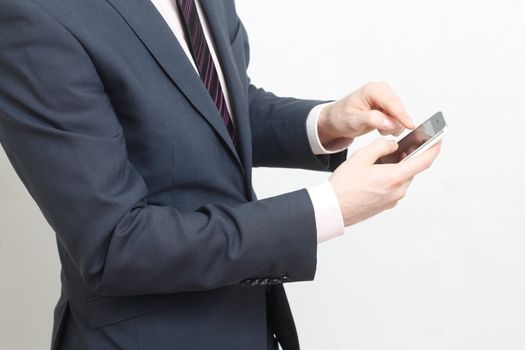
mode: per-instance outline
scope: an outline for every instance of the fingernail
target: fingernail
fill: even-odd
[[[409,115],[408,118],[410,122],[412,129],[415,128],[415,124],[413,120]]]

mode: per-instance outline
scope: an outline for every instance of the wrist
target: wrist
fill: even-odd
[[[334,133],[330,130],[333,129],[330,122],[330,116],[333,112],[334,104],[329,104],[322,109],[319,115],[318,122],[318,131],[319,139],[322,145],[326,147],[335,137]]]
[[[341,127],[336,124],[344,119],[338,116],[339,112],[337,103],[332,103],[327,105],[320,111],[317,123],[317,132],[320,143],[326,150],[342,150],[347,148],[353,142],[353,138],[347,137],[341,131]]]
[[[337,175],[333,174],[328,180],[332,188],[340,210],[342,221],[344,227],[349,227],[357,222],[352,214],[352,206],[348,200],[348,193],[345,193],[344,188],[346,188],[347,184],[340,182],[340,178]]]

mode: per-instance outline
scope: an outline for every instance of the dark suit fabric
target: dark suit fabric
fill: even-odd
[[[321,102],[278,97],[252,85],[246,73],[249,57],[247,34],[236,13],[233,1],[201,0],[212,33],[228,87],[241,148],[237,153],[211,97],[166,23],[149,0],[0,0],[0,142],[19,176],[55,232],[62,268],[62,294],[55,311],[52,348],[88,349],[267,349],[267,336],[274,333],[285,350],[299,349],[297,336],[282,282],[313,280],[316,267],[316,229],[312,204],[305,189],[263,200],[256,200],[251,181],[252,166],[288,167],[330,171],[345,158],[345,154],[315,157],[310,150],[305,124],[309,110]],[[66,345],[64,328],[83,333],[74,344]]]

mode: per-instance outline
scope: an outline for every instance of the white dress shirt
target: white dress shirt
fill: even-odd
[[[343,234],[344,232],[344,224],[339,204],[334,190],[329,180],[319,185],[307,189],[313,205],[317,232],[317,239],[319,243]],[[197,74],[199,74],[191,54],[184,32],[179,12],[175,0],[151,0],[170,28],[192,64]],[[326,104],[315,106],[310,112],[306,121],[308,139],[313,153],[318,155],[323,154],[329,154],[338,152],[341,150],[328,150],[324,148],[319,139],[317,128],[319,115]],[[215,44],[201,8],[199,1],[195,1],[204,32],[219,78],[220,83],[224,94],[228,110],[232,116],[231,106],[225,78],[223,73],[216,53]]]

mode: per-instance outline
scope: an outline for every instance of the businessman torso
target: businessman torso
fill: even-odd
[[[229,93],[239,144],[235,147],[210,95],[166,23],[149,0],[40,0],[30,1],[0,0],[1,48],[0,139],[17,172],[56,232],[62,267],[62,296],[55,312],[53,347],[59,347],[69,322],[75,320],[80,343],[92,348],[159,349],[267,349],[268,336],[275,333],[285,349],[298,349],[297,336],[281,282],[312,279],[315,271],[316,238],[312,207],[305,190],[263,201],[256,201],[251,182],[252,166],[282,166],[326,170],[341,160],[313,156],[309,147],[304,126],[307,111],[320,102],[280,98],[252,86],[246,73],[249,55],[247,35],[235,11],[233,1],[201,1],[214,41]]]

